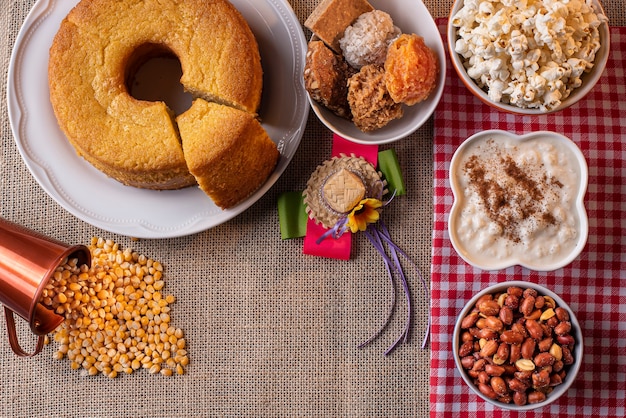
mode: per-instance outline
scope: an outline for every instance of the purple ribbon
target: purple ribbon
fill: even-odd
[[[428,297],[428,291],[426,283],[417,266],[404,251],[397,246],[391,238],[388,230],[382,221],[378,221],[379,229],[373,224],[368,226],[365,234],[374,247],[380,254],[384,262],[392,288],[395,289],[393,272],[396,272],[401,281],[407,303],[407,312],[405,328],[403,332],[396,340],[385,352],[386,356],[397,347],[401,342],[406,343],[410,331],[411,311],[411,298],[410,291],[407,280],[398,255],[404,257],[414,268],[422,284],[426,297]],[[384,330],[389,323],[395,302],[395,291],[391,306],[386,320],[382,327],[367,340],[358,346],[362,348],[377,338]],[[421,348],[425,348],[428,340],[430,328],[430,313]],[[386,243],[391,256],[387,255],[385,248]]]
[[[401,335],[396,339],[394,343],[387,348],[385,355],[391,353],[401,342],[406,343],[409,335],[411,322],[411,295],[407,280],[398,255],[404,257],[414,268],[421,282],[427,302],[429,293],[426,283],[418,267],[403,250],[394,243],[387,228],[380,218],[377,223],[379,227],[378,229],[375,224],[368,225],[364,233],[368,239],[381,256],[384,261],[389,280],[392,296],[386,319],[379,329],[369,338],[357,347],[363,348],[379,337],[386,328],[392,316],[396,301],[395,290],[394,271],[399,276],[405,296],[407,304],[407,312],[405,328]],[[331,228],[316,240],[317,244],[330,237],[336,239],[340,237],[348,230],[347,223],[347,216],[344,216]],[[421,347],[423,349],[426,347],[429,335],[431,323],[430,312],[428,316],[427,326]],[[383,203],[383,207],[388,205],[392,201],[395,196],[395,190],[390,199]],[[388,247],[390,255],[387,254],[386,247]]]

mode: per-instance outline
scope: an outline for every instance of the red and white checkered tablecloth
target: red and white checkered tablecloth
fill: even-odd
[[[431,417],[586,417],[626,417],[626,74],[626,27],[611,28],[611,48],[609,61],[604,75],[589,95],[580,103],[560,113],[540,116],[517,116],[496,111],[480,102],[463,86],[449,62],[444,93],[435,114],[434,153],[434,221],[431,284],[432,309],[430,395]],[[559,132],[570,138],[581,148],[589,167],[589,182],[585,202],[589,220],[589,238],[583,253],[570,266],[551,272],[536,272],[518,266],[495,272],[482,271],[467,264],[454,252],[447,231],[447,219],[453,199],[448,176],[449,164],[454,152],[464,139],[479,131],[488,129],[500,129],[522,134],[540,130]],[[490,284],[512,280],[525,280],[545,285],[563,298],[576,313],[584,335],[584,362],[577,379],[569,391],[551,405],[525,413],[518,413],[491,406],[469,390],[456,370],[452,354],[451,340],[454,323],[460,311],[473,294]],[[445,40],[445,19],[439,19],[438,23]]]

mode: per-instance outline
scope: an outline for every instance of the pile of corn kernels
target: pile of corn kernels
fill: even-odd
[[[59,346],[54,358],[60,359],[68,358],[72,369],[83,369],[83,373],[90,375],[103,374],[114,379],[120,372],[129,374],[143,367],[153,374],[159,373],[163,375],[184,374],[189,361],[183,331],[170,324],[170,306],[175,300],[174,295],[163,295],[163,268],[161,264],[130,249],[120,250],[118,243],[100,238],[93,238],[89,247],[92,257],[92,266],[78,265],[78,259],[67,259],[57,269],[42,293],[41,303],[67,319],[53,334],[53,339]]]

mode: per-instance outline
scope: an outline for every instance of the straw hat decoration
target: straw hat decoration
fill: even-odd
[[[311,176],[303,194],[307,212],[310,218],[340,235],[348,229],[354,232],[365,230],[367,224],[377,222],[380,209],[383,205],[382,198],[388,193],[386,181],[382,179],[382,174],[376,170],[372,164],[362,158],[343,154],[339,157],[335,157],[322,163]]]
[[[392,240],[388,230],[380,218],[383,207],[392,201],[396,192],[385,201],[382,199],[389,194],[383,174],[364,158],[342,154],[319,165],[308,181],[303,196],[307,215],[317,224],[321,224],[328,230],[317,239],[318,244],[325,239],[336,239],[346,232],[356,233],[362,231],[381,256],[386,265],[393,293],[394,274],[398,276],[406,297],[407,307],[407,314],[404,331],[384,353],[389,354],[399,343],[407,341],[411,322],[411,299],[405,273],[399,260],[401,256],[411,263],[420,279],[426,295],[428,291],[424,280],[416,265],[410,259]],[[381,334],[391,319],[395,300],[394,296],[384,324],[366,341],[358,346],[363,347],[371,342]],[[430,324],[429,320],[422,345],[422,349],[426,345]]]

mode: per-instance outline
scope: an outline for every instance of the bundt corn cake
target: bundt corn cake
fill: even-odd
[[[247,118],[254,119],[261,99],[262,71],[257,42],[245,19],[227,0],[81,0],[63,21],[50,49],[49,74],[50,98],[59,126],[79,155],[106,174],[127,185],[153,189],[174,189],[194,185],[197,181],[188,168],[181,144],[180,132],[189,135],[191,130],[176,124],[174,113],[162,102],[151,102],[135,99],[129,93],[129,83],[137,68],[148,59],[160,55],[174,55],[179,59],[182,70],[181,85],[196,97],[238,110],[227,115],[245,113]],[[217,140],[211,136],[196,134],[190,141],[199,152],[222,153],[225,165],[229,164],[228,149],[233,146],[230,142]],[[274,150],[253,156],[273,168],[276,162],[276,146],[264,134],[245,139],[249,144],[261,139],[263,150],[273,146]],[[243,170],[234,178],[248,190],[258,188],[269,175],[266,168],[264,177],[255,172]],[[217,201],[230,203],[218,205],[224,208],[234,205],[246,197],[237,190],[237,198],[230,198],[231,191],[216,186],[224,196],[212,195]],[[225,131],[234,124],[223,121],[222,138],[228,138],[236,134]],[[181,117],[178,123],[183,124],[193,117]],[[212,138],[207,144],[201,145],[202,138]],[[202,178],[201,183],[211,182],[209,178]]]
[[[179,116],[177,120],[181,135],[184,156],[190,171],[195,177],[201,189],[220,207],[229,207],[251,194],[257,187],[257,179],[266,179],[273,171],[279,155],[275,145],[257,119],[250,113],[231,107],[197,98],[189,110]]]

